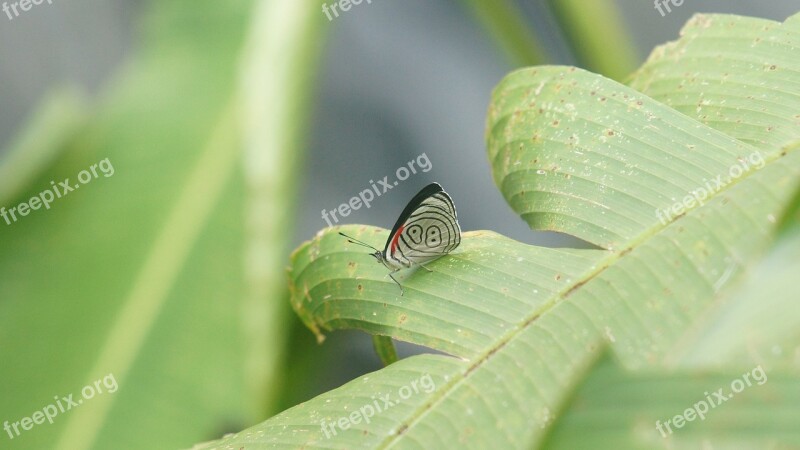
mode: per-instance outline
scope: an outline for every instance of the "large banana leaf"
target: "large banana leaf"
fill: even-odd
[[[658,414],[680,413],[669,409],[699,394],[688,374],[638,375],[594,366],[605,346],[625,370],[662,370],[672,350],[693,341],[714,347],[693,329],[702,315],[714,315],[773,244],[778,225],[800,183],[800,70],[800,15],[783,24],[729,16],[698,16],[689,23],[681,40],[656,51],[629,83],[638,90],[572,67],[536,67],[510,73],[495,90],[487,123],[488,153],[495,181],[512,208],[535,229],[565,232],[597,245],[599,250],[548,249],[528,246],[488,232],[466,232],[460,249],[428,266],[434,271],[406,274],[404,296],[363,248],[350,245],[332,229],[324,230],[294,253],[290,273],[293,307],[319,338],[328,330],[354,328],[419,344],[450,355],[414,356],[289,410],[264,423],[203,447],[288,448],[531,448],[548,444],[570,448],[587,426],[603,427],[603,420],[581,422],[580,409],[587,403],[593,418],[608,416],[611,403],[630,384],[632,400],[621,403],[634,413],[615,422],[615,433],[640,433],[608,441],[633,448],[668,445],[653,426]],[[767,419],[782,417],[769,429],[752,428],[746,443],[792,445],[798,443],[796,368],[779,365],[768,395],[758,394]],[[436,390],[417,392],[399,406],[379,413],[367,424],[354,413],[385,393],[399,393],[426,373],[436,380]],[[707,444],[731,445],[725,434],[733,426],[726,416],[695,429]],[[342,230],[377,247],[386,241],[387,230],[349,225]],[[737,359],[711,380],[716,381],[741,374]],[[752,413],[747,402],[731,403],[726,414]],[[657,386],[672,386],[648,401],[644,396]],[[647,425],[631,429],[630,417],[647,419]],[[696,108],[673,109],[678,102],[695,102]],[[701,440],[694,434],[680,445],[694,446]],[[780,337],[781,344],[797,343],[794,335]],[[614,397],[596,392],[612,385]],[[564,441],[560,429],[567,429],[574,440]],[[681,401],[661,406],[671,394]],[[335,436],[329,431],[331,422],[340,424]],[[627,383],[637,375],[647,382]],[[693,366],[688,357],[677,365]]]
[[[291,177],[292,165],[274,155],[286,151],[286,145],[265,145],[248,129],[248,168],[260,167],[251,160],[260,156],[286,177],[279,180],[261,172],[247,174],[256,198],[246,204],[240,135],[242,121],[260,121],[255,92],[242,114],[242,89],[238,68],[254,2],[167,1],[146,3],[141,46],[113,80],[85,126],[77,132],[60,108],[50,107],[19,143],[28,147],[6,162],[0,173],[16,176],[0,183],[2,206],[15,206],[68,177],[76,184],[77,173],[106,158],[114,168],[113,176],[101,177],[11,225],[0,224],[0,359],[0,416],[11,423],[38,418],[34,413],[71,395],[78,404],[48,422],[3,438],[3,449],[177,448],[262,419],[275,383],[271,383],[285,340],[282,325],[290,308],[280,306],[286,281],[264,277],[263,272],[277,272],[284,263],[245,258],[245,249],[268,258],[274,253],[260,252],[263,241],[285,233],[286,223],[273,215],[259,221],[259,232],[246,234],[245,217],[262,216],[261,209],[276,197],[289,198],[286,179]],[[289,126],[298,114],[295,91],[279,80],[290,100],[272,118],[286,134],[271,134],[288,142],[296,131]],[[280,51],[254,53],[264,47],[256,36],[249,43],[256,49],[246,54],[250,89],[266,71],[251,68]],[[83,399],[82,388],[101,379],[102,394]],[[305,18],[304,11],[318,9],[298,4],[291,15]]]

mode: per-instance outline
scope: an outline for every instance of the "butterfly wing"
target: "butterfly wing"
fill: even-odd
[[[437,183],[432,183],[420,191],[409,203],[401,214],[390,235],[384,251],[387,260],[397,265],[408,267],[414,264],[422,264],[447,254],[454,250],[461,242],[461,231],[457,219],[455,207],[451,198]]]

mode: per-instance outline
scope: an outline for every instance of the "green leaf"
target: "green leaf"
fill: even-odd
[[[794,88],[800,69],[797,43],[800,38],[800,15],[791,16],[783,24],[767,20],[727,15],[697,15],[683,28],[681,39],[656,48],[648,60],[631,80],[630,86],[710,127],[775,156],[797,147],[800,130],[800,93]]]
[[[753,167],[739,160],[760,154],[766,162],[780,157],[800,143],[800,97],[788,87],[798,78],[797,37],[800,32],[800,20],[796,15],[781,26],[759,20],[726,16],[698,16],[686,27],[684,39],[656,50],[630,84],[672,106],[680,100],[683,114],[708,122],[721,132],[716,133],[628,88],[603,82],[601,78],[585,72],[554,68],[520,70],[507,77],[496,90],[488,122],[489,155],[494,164],[494,179],[513,208],[534,228],[568,232],[608,249],[658,221],[654,212],[667,208],[710,181],[713,188],[718,174],[727,178],[732,167]],[[760,130],[756,138],[747,140],[746,130]],[[569,181],[552,186],[556,177],[566,177]],[[572,210],[568,216],[563,210],[567,206]],[[590,216],[598,209],[598,218]],[[724,30],[726,39],[718,38]]]
[[[344,449],[380,447],[389,437],[402,435],[410,422],[422,411],[432,408],[444,387],[452,384],[460,371],[464,371],[465,363],[448,357],[429,355],[422,355],[404,359],[378,372],[361,377],[322,396],[285,411],[256,428],[242,432],[226,439],[223,444],[243,446],[247,448],[334,448]],[[195,450],[221,447],[223,443],[212,442],[195,446]],[[428,434],[435,434],[440,430],[428,429]]]
[[[364,443],[364,448],[539,448],[548,437],[549,427],[558,417],[569,417],[575,389],[589,373],[606,342],[614,356],[626,370],[662,367],[677,344],[690,338],[697,320],[726,301],[745,273],[768,252],[800,181],[800,130],[786,125],[784,139],[756,147],[619,83],[574,67],[537,67],[510,73],[495,90],[487,124],[488,153],[495,181],[510,205],[534,228],[568,233],[599,246],[602,250],[547,249],[525,245],[486,231],[465,232],[460,248],[427,266],[434,272],[406,272],[403,297],[378,263],[362,248],[350,245],[333,229],[324,230],[293,253],[290,272],[293,308],[320,340],[328,330],[354,328],[421,345],[452,355],[460,366],[429,400],[402,415],[384,414],[388,427],[364,427],[364,435],[381,435]],[[297,439],[281,434],[286,446],[321,445],[331,448],[352,448],[353,439],[323,438],[323,432],[308,426],[317,406],[338,397],[328,393],[279,417],[208,446],[222,447],[247,444],[247,448],[268,448],[277,423],[304,424],[292,429]],[[759,84],[790,92],[778,109],[800,111],[800,71],[762,71],[760,64],[743,65],[740,75],[754,84],[765,78],[779,77]],[[388,231],[367,226],[346,226],[341,230],[379,248],[386,239]],[[771,56],[778,67],[792,67],[800,50],[795,41],[782,41],[793,50]],[[758,122],[762,110],[738,116],[745,127]],[[741,19],[742,25],[769,34],[761,21]],[[345,415],[362,401],[337,402]],[[394,384],[412,382],[417,370]],[[381,377],[400,363],[369,376]],[[674,61],[671,68],[680,74],[682,61]],[[797,20],[789,20],[783,27],[797,29]],[[688,396],[692,386],[673,390]],[[370,394],[375,389],[367,383],[362,389]],[[722,183],[709,185],[718,175]]]
[[[800,415],[800,386],[797,372],[773,371],[760,365],[744,366],[739,370],[695,372],[684,371],[668,374],[654,372],[630,373],[604,359],[577,390],[541,447],[552,450],[592,448],[597,449],[687,449],[710,448],[720,449],[795,448],[800,445],[800,430],[797,426]]]
[[[42,154],[52,155],[7,206],[14,206],[67,177],[74,183],[79,172],[106,158],[114,166],[113,176],[101,177],[11,225],[0,224],[0,239],[4,250],[0,258],[0,355],[3,359],[0,416],[14,423],[71,394],[84,402],[56,417],[53,424],[40,424],[9,440],[10,448],[172,448],[212,437],[262,418],[273,385],[268,385],[277,362],[269,365],[266,355],[280,356],[284,339],[267,340],[269,331],[280,330],[288,308],[265,293],[284,292],[284,277],[272,284],[245,279],[243,273],[259,275],[243,254],[251,238],[245,235],[246,205],[241,146],[241,120],[250,112],[240,110],[239,55],[249,22],[250,2],[223,3],[174,1],[153,3],[145,9],[142,48],[120,70],[81,132],[63,140],[51,138],[63,134],[58,122],[40,135],[31,147],[43,147]],[[111,374],[119,390],[83,399],[81,389]],[[248,334],[245,318],[258,320],[259,335]],[[251,282],[265,288],[253,295]],[[257,351],[260,368],[250,364]]]
[[[618,251],[655,235],[668,223],[701,207],[700,201],[710,206],[723,196],[765,172],[780,171],[777,167],[792,167],[792,163],[783,162],[781,149],[758,149],[700,124],[694,120],[631,89],[579,69],[559,67],[541,67],[517,71],[506,77],[496,89],[488,123],[489,158],[493,163],[495,181],[512,207],[535,229],[559,231],[577,236],[604,248]],[[674,208],[693,193],[698,192],[691,208]],[[784,185],[772,185],[783,190],[793,187],[789,178]]]
[[[445,385],[437,388],[433,411],[420,407],[387,431],[381,431],[380,442],[422,442],[433,446],[466,440],[460,433],[469,433],[476,446],[488,444],[488,439],[498,438],[479,433],[480,425],[491,417],[485,401],[499,404],[495,418],[503,434],[513,429],[514,447],[530,440],[549,421],[549,412],[560,399],[560,388],[568,385],[593,358],[599,346],[585,340],[585,334],[562,334],[557,328],[534,327],[544,312],[591,270],[596,260],[607,253],[600,250],[549,249],[522,245],[490,232],[467,232],[459,248],[449,256],[427,265],[436,273],[417,273],[401,280],[405,287],[405,296],[400,297],[397,287],[370,255],[347,243],[333,228],[300,248],[293,257],[293,305],[303,319],[320,334],[323,328],[357,328],[428,346],[467,359]],[[510,370],[527,372],[520,386],[529,384],[528,377],[535,376],[543,387],[522,402],[497,375]],[[387,230],[347,227],[346,232],[373,245],[386,240]],[[256,444],[252,430],[221,441],[218,445]],[[322,431],[316,427],[296,443],[310,443],[321,439]],[[347,442],[331,441],[342,448],[348,448]],[[447,417],[449,425],[442,430],[442,417]],[[488,380],[495,380],[490,389],[486,385]],[[414,378],[408,377],[403,381],[410,384]]]
[[[554,298],[566,292],[580,279],[587,276],[605,252],[597,250],[550,249],[523,245],[491,232],[465,232],[461,246],[447,257],[433,262],[428,265],[436,274],[416,273],[399,278],[407,293],[401,297],[398,287],[387,277],[385,268],[375,263],[374,258],[354,245],[346,245],[336,228],[323,231],[316,239],[301,246],[292,257],[293,307],[309,328],[315,331],[322,341],[322,329],[354,328],[422,345],[464,358],[474,358],[498,341],[503,334],[513,330],[527,314],[533,321],[537,317],[532,311],[549,307]],[[379,228],[363,227],[346,227],[344,232],[376,247],[387,240],[388,232]]]
[[[727,298],[699,320],[669,353],[668,364],[684,367],[723,367],[735,361],[741,367],[758,363],[765,364],[769,363],[784,367],[797,366],[797,356],[800,352],[800,312],[796,306],[797,298],[796,277],[800,270],[800,232],[795,231],[777,241],[774,248],[760,263],[745,274],[741,283],[729,292]]]

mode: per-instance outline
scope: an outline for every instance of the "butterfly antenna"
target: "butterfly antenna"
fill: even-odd
[[[348,242],[364,246],[372,249],[376,251],[377,252],[379,252],[379,250],[372,246],[366,243],[349,236],[343,233],[339,232],[338,234],[339,234],[348,239]]]

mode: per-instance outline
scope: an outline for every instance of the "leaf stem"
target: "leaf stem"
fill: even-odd
[[[472,12],[476,18],[480,22],[513,64],[517,66],[530,66],[544,63],[549,59],[535,35],[522,18],[522,14],[512,1],[506,0],[495,0],[491,1],[477,0],[463,0],[465,4]]]
[[[384,366],[387,366],[398,361],[397,352],[391,337],[390,336],[374,335],[372,337],[374,347]]]
[[[549,0],[549,4],[565,35],[566,39],[581,67],[617,80],[621,80],[626,77],[636,68],[638,59],[635,47],[631,43],[633,38],[625,29],[621,14],[612,0]]]

